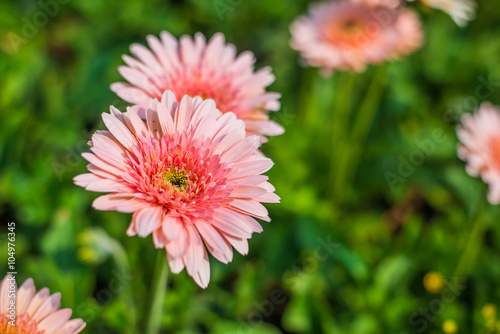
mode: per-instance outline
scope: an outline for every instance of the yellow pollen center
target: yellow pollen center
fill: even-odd
[[[36,321],[31,319],[28,314],[17,315],[15,319],[15,326],[12,326],[12,322],[11,318],[4,314],[0,314],[0,333],[3,334],[46,334],[46,331],[39,331]]]
[[[359,29],[359,24],[356,20],[352,19],[343,22],[342,27],[344,31],[349,32],[354,32]]]
[[[368,31],[366,28],[365,18],[356,16],[351,16],[339,21],[330,22],[325,26],[324,35],[325,40],[339,46],[357,47],[363,44],[368,37]]]
[[[183,190],[187,188],[188,184],[188,177],[187,177],[185,172],[176,170],[172,170],[174,171],[169,171],[164,174],[163,176],[163,180],[165,185],[170,185],[170,187],[174,187],[178,189],[179,190]]]

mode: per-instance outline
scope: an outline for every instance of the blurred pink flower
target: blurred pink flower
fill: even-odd
[[[483,103],[477,111],[473,115],[469,114],[463,116],[462,121],[463,127],[459,127],[457,131],[458,137],[461,143],[458,149],[458,156],[467,163],[466,168],[468,173],[472,176],[480,176],[489,186],[488,200],[493,204],[500,204],[500,108],[496,107],[489,103]]]
[[[181,36],[179,43],[170,33],[163,31],[159,39],[151,35],[147,37],[149,48],[139,44],[133,44],[129,49],[136,59],[126,55],[122,56],[128,66],[119,66],[119,72],[129,83],[113,83],[110,88],[125,101],[144,107],[150,98],[160,99],[165,90],[171,90],[178,100],[186,95],[213,99],[221,113],[232,112],[246,123],[247,133],[261,135],[262,142],[266,141],[265,136],[281,135],[285,130],[275,122],[269,120],[269,111],[278,111],[280,94],[266,91],[266,87],[276,80],[269,67],[254,71],[254,54],[248,51],[238,54],[233,44],[226,44],[223,34],[217,33],[208,42],[200,32],[193,38],[187,35]]]
[[[158,248],[165,248],[172,273],[179,273],[186,267],[188,273],[202,289],[207,287],[211,275],[206,248],[218,260],[224,263],[231,262],[233,255],[232,247],[245,256],[248,251],[248,241],[254,232],[260,233],[263,229],[253,217],[270,222],[267,210],[261,203],[278,203],[279,198],[263,173],[272,167],[272,161],[258,153],[259,136],[245,136],[245,123],[230,112],[223,114],[218,111],[213,100],[185,96],[178,104],[172,91],[165,91],[161,101],[151,99],[145,110],[146,123],[141,120],[133,107],[123,114],[111,106],[111,114],[103,113],[103,120],[109,131],[97,131],[91,139],[91,153],[82,153],[83,157],[91,163],[87,166],[91,173],[80,175],[74,178],[75,183],[91,191],[112,193],[97,198],[92,204],[95,209],[134,213],[127,235],[145,237],[152,234],[154,245]]]
[[[475,1],[471,0],[420,0],[426,5],[443,11],[449,15],[453,19],[457,25],[462,27],[466,25],[468,21],[471,21],[475,16],[476,5]]]
[[[403,5],[403,0],[352,0],[350,1],[356,4],[365,5],[367,5],[373,7],[383,6],[384,7],[394,9]]]
[[[14,334],[18,333],[27,334],[75,334],[81,332],[85,326],[85,324],[82,319],[76,319],[70,320],[72,313],[72,309],[60,309],[60,301],[61,297],[60,293],[50,294],[49,289],[44,288],[37,292],[32,279],[28,279],[18,288],[14,276],[8,275],[0,282],[0,334]]]
[[[422,44],[422,33],[421,24],[418,17],[414,12],[395,5],[395,1],[367,0],[343,0],[312,4],[309,15],[298,18],[291,26],[292,39],[291,46],[298,51],[309,65],[322,68],[323,74],[328,75],[336,70],[363,71],[367,64],[377,64],[414,51]]]

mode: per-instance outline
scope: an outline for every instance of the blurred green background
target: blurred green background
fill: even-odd
[[[290,333],[374,334],[379,333],[500,333],[496,310],[500,299],[500,209],[485,202],[487,186],[465,173],[464,164],[456,156],[456,127],[461,113],[471,112],[485,99],[500,105],[500,8],[496,1],[480,0],[477,19],[462,30],[445,14],[417,5],[425,30],[425,45],[411,56],[355,76],[344,74],[322,79],[315,69],[301,67],[298,54],[289,48],[289,24],[308,9],[308,1],[262,0],[119,1],[61,0],[43,27],[26,28],[32,21],[43,23],[44,1],[10,0],[0,2],[0,212],[3,229],[0,236],[0,259],[2,271],[7,267],[7,222],[17,222],[16,259],[19,283],[32,276],[38,289],[45,286],[62,293],[62,304],[87,322],[86,333],[142,333],[149,308],[149,289],[158,252],[149,239],[129,238],[125,234],[131,215],[93,210],[89,204],[98,195],[72,185],[72,177],[85,171],[86,163],[79,154],[88,150],[87,141],[94,130],[104,128],[100,116],[112,104],[123,110],[126,105],[109,90],[110,83],[121,80],[117,70],[131,42],[145,43],[145,36],[167,30],[176,36],[202,31],[207,37],[219,31],[240,51],[251,50],[257,57],[257,67],[272,66],[277,79],[270,89],[282,93],[282,110],[272,115],[287,131],[264,146],[263,151],[276,162],[269,175],[283,203],[268,205],[272,222],[250,241],[250,254],[244,258],[238,254],[228,266],[211,259],[212,281],[206,290],[199,289],[185,272],[170,277],[162,321],[163,333],[263,334]],[[352,177],[339,189],[331,181],[328,171],[336,165],[339,152],[356,144],[347,141],[342,148],[331,145],[332,112],[344,80],[354,80],[354,91],[347,97],[353,104],[353,118],[375,72],[381,70],[386,83],[366,145]],[[421,161],[407,170],[400,164],[419,155]],[[13,42],[13,33],[23,39]]]

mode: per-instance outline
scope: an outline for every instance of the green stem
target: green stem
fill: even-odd
[[[354,80],[355,76],[349,73],[343,73],[338,76],[337,87],[337,98],[334,112],[333,127],[333,131],[332,135],[333,139],[333,144],[338,145],[340,141],[346,140],[346,134],[349,127],[349,118],[351,110],[352,92],[354,84]],[[335,149],[335,146],[332,148]]]
[[[163,314],[163,309],[167,287],[168,271],[168,261],[167,263],[165,252],[159,252],[154,274],[153,287],[151,298],[151,307],[149,313],[149,317],[147,323],[147,327],[146,334],[158,334],[160,330],[161,325],[161,321]]]
[[[132,334],[136,332],[137,328],[137,320],[136,307],[133,295],[131,284],[127,284],[123,291],[123,297],[128,305],[130,306],[127,313],[127,329],[126,333]],[[131,270],[130,265],[127,254],[125,250],[122,245],[112,238],[110,249],[113,256],[117,266],[122,271],[129,273]]]
[[[310,68],[303,71],[303,75],[300,89],[298,117],[303,123],[306,129],[310,129],[315,123],[316,119],[318,116],[318,101],[317,97],[318,87],[318,76],[314,69]]]
[[[349,124],[349,118],[351,110],[352,93],[355,75],[348,73],[339,73],[337,78],[336,87],[336,97],[332,120],[332,131],[331,136],[332,140],[332,144],[330,152],[330,180],[334,181],[336,172],[338,171],[338,159],[349,144],[348,132]]]
[[[382,97],[385,85],[386,72],[384,66],[380,66],[375,72],[372,79],[366,95],[361,105],[353,126],[349,142],[350,146],[344,145],[341,155],[338,162],[338,167],[334,184],[334,195],[345,194],[345,190],[352,185],[353,179],[359,166],[365,144]]]
[[[483,212],[487,206],[485,200],[483,204],[479,206],[477,214],[475,216],[473,226],[468,238],[467,243],[462,254],[455,271],[454,276],[461,280],[465,280],[466,277],[470,272],[480,250],[482,243],[483,236],[485,231],[485,226],[484,222],[485,218]]]

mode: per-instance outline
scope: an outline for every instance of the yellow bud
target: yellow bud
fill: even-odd
[[[436,272],[428,272],[424,277],[423,282],[425,289],[431,293],[435,294],[439,294],[442,290],[444,288],[445,282],[442,275]]]
[[[453,334],[457,333],[458,329],[458,327],[457,323],[453,320],[446,320],[443,324],[442,328],[445,333],[448,334]]]
[[[487,304],[482,307],[482,315],[486,318],[491,318],[495,317],[497,312],[497,308],[494,304],[490,303]]]
[[[98,261],[99,260],[99,256],[92,248],[88,247],[80,247],[77,252],[77,256],[80,261],[87,263],[94,263]]]

